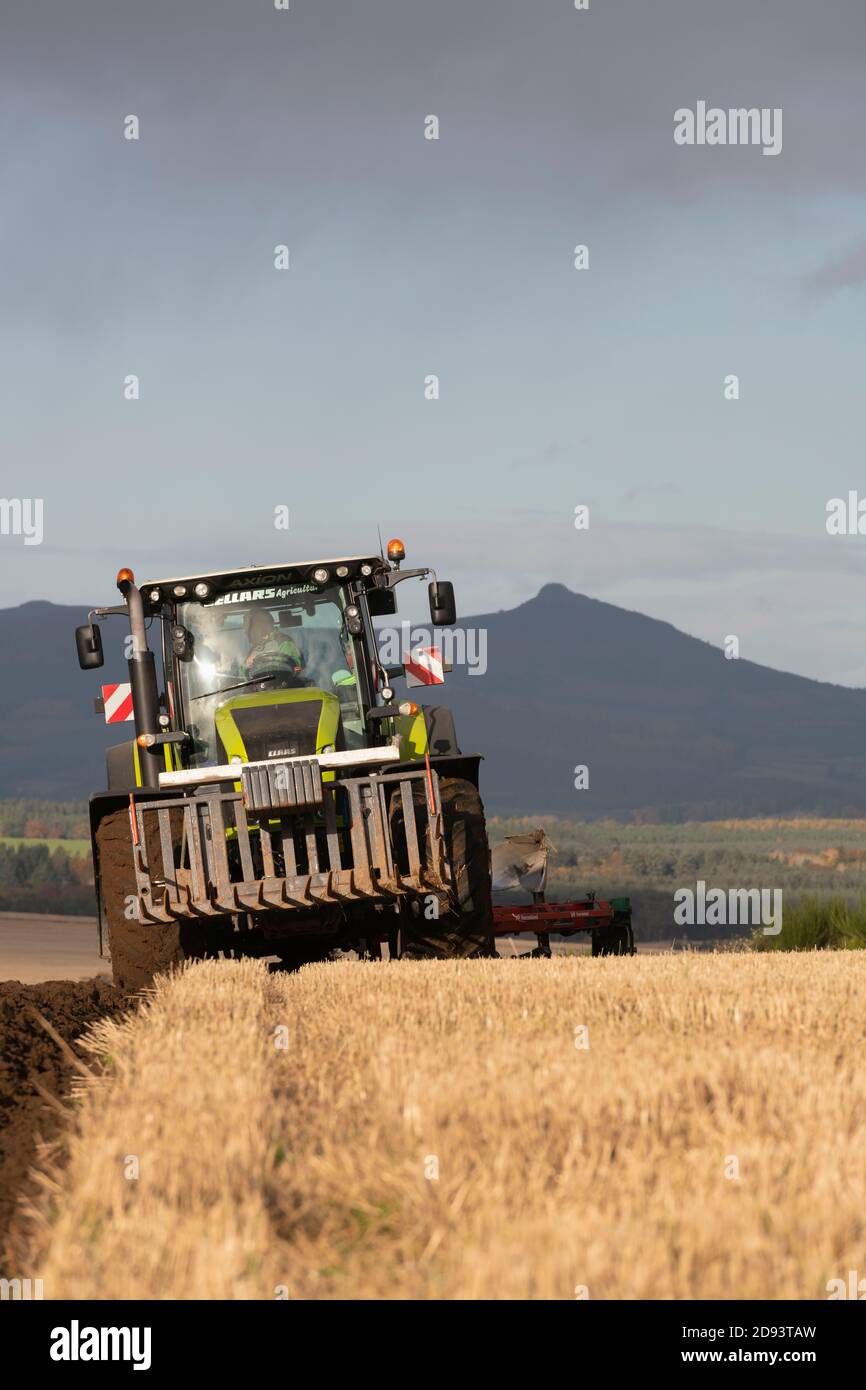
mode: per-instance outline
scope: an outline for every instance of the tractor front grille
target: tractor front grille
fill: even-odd
[[[255,766],[243,766],[241,776],[243,801],[247,811],[268,811],[276,809],[307,810],[323,807],[323,788],[321,770],[317,759],[311,758],[290,762],[275,761]]]
[[[264,770],[264,780],[251,775],[260,770],[241,768],[242,793],[215,790],[187,796],[133,802],[130,811],[139,905],[143,920],[167,922],[176,918],[314,908],[325,904],[393,900],[405,895],[447,894],[451,887],[451,871],[444,845],[438,775],[422,771],[374,774],[322,783],[319,765],[315,763],[317,778],[305,764],[294,764],[291,791],[294,802],[276,800],[291,793],[275,777],[280,765]],[[395,846],[391,818],[397,797],[402,831]]]
[[[252,761],[272,758],[316,754],[317,736],[322,709],[320,698],[245,707],[229,704],[229,714],[242,742],[247,758]]]

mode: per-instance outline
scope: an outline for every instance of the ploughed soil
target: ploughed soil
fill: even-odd
[[[53,981],[27,986],[16,981],[0,982],[0,1275],[5,1274],[7,1261],[13,1257],[14,1228],[19,1196],[30,1196],[36,1189],[28,1174],[37,1157],[37,1140],[50,1141],[58,1135],[63,1124],[62,1116],[38,1092],[35,1082],[61,1100],[66,1095],[73,1071],[57,1044],[31,1012],[35,1008],[74,1050],[76,1040],[100,1017],[120,1014],[128,1005],[128,998],[106,981],[96,979],[84,981]]]

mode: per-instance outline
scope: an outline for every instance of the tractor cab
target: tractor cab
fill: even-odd
[[[219,592],[177,603],[171,631],[174,700],[180,724],[190,733],[189,767],[325,753],[366,746],[367,729],[360,676],[366,697],[377,680],[360,611],[345,583],[301,584],[290,570],[268,586]]]
[[[135,739],[108,751],[109,790],[138,787],[162,788],[201,781],[224,782],[228,766],[321,757],[349,765],[355,753],[371,755],[386,744],[402,744],[407,758],[425,757],[431,742],[428,716],[411,701],[396,702],[390,679],[405,673],[402,665],[384,668],[379,656],[373,619],[396,613],[395,586],[410,578],[429,578],[430,621],[439,626],[456,622],[453,587],[427,569],[403,569],[404,543],[394,539],[385,554],[285,565],[257,566],[136,584],[131,570],[120,570],[117,582],[125,603],[119,607],[95,609],[76,634],[79,662],[85,670],[103,665],[102,640],[95,618],[124,613],[130,621],[129,675]],[[437,724],[437,746],[457,752],[446,726],[450,712],[428,707]],[[156,656],[162,656],[162,676],[157,667]]]

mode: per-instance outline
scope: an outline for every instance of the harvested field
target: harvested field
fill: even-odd
[[[30,1260],[53,1298],[574,1298],[586,1290],[590,1298],[825,1298],[827,1280],[862,1267],[866,1224],[866,960],[858,952],[824,952],[810,956],[735,954],[309,966],[294,975],[274,975],[258,962],[205,963],[165,983],[137,1015],[98,1025],[91,1049],[106,1069],[100,1083],[87,1085],[59,1195]]]

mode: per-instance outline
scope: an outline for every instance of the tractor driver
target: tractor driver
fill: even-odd
[[[261,609],[252,609],[246,616],[244,626],[250,649],[243,663],[243,670],[253,678],[266,673],[282,670],[293,676],[299,676],[303,670],[304,662],[300,649],[288,634],[275,626],[268,611]]]

